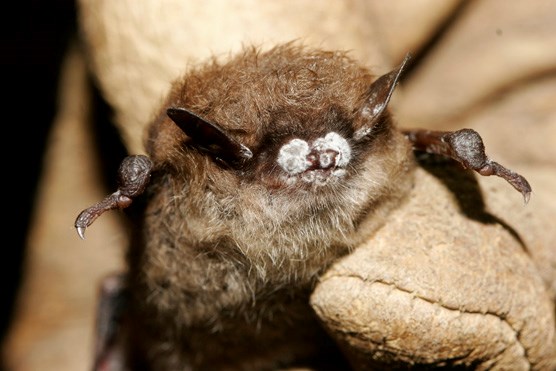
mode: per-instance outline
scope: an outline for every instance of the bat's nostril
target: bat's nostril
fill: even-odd
[[[323,150],[313,149],[307,156],[306,158],[309,164],[310,164],[308,170],[315,170],[320,169],[324,170],[336,167],[336,160],[339,153],[337,151],[330,149]]]
[[[345,167],[350,160],[351,154],[351,149],[348,142],[340,135],[334,132],[330,132],[324,138],[319,138],[312,143],[311,153],[316,153],[318,160],[317,168],[326,169],[340,167]]]
[[[331,168],[336,166],[336,159],[338,155],[338,152],[334,150],[329,149],[322,151],[319,155],[319,163],[321,168],[326,169]]]

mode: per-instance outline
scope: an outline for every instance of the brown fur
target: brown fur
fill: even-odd
[[[161,111],[150,128],[147,146],[154,168],[141,233],[130,252],[131,280],[135,312],[143,326],[136,326],[152,369],[267,369],[315,357],[328,346],[308,304],[308,296],[318,277],[332,262],[358,245],[382,225],[388,212],[401,201],[411,186],[413,165],[409,144],[395,128],[388,114],[383,116],[366,139],[352,143],[353,158],[345,176],[322,187],[304,184],[284,185],[274,160],[281,145],[293,138],[313,140],[333,131],[350,138],[368,122],[361,109],[368,103],[367,91],[376,77],[341,52],[313,50],[291,43],[265,51],[251,48],[225,62],[214,60],[187,73],[175,83]],[[184,107],[221,126],[253,152],[253,159],[240,169],[224,168],[210,157],[189,145],[190,140],[166,115],[166,107]]]

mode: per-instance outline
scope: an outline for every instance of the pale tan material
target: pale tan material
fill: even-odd
[[[537,0],[530,2],[514,2],[510,5],[506,0],[489,0],[487,1],[470,1],[462,8],[461,13],[450,25],[445,36],[437,43],[406,84],[405,95],[400,105],[400,119],[412,126],[418,127],[423,125],[438,128],[462,125],[455,119],[461,119],[491,104],[493,99],[511,90],[520,89],[523,85],[553,74],[556,66],[556,2],[549,0]]]
[[[317,309],[344,343],[351,344],[354,363],[365,364],[363,355],[384,342],[398,359],[432,362],[460,354],[466,361],[484,354],[483,367],[513,362],[509,368],[553,363],[556,248],[556,203],[553,198],[556,187],[556,83],[553,77],[556,66],[554,1],[515,2],[491,1],[469,2],[456,13],[447,30],[396,93],[392,106],[400,125],[448,129],[470,127],[480,130],[491,156],[526,176],[534,187],[531,202],[524,208],[518,194],[500,179],[487,178],[479,180],[491,211],[520,232],[529,254],[500,226],[479,224],[460,215],[446,190],[425,173],[419,187],[432,188],[414,202],[425,202],[425,207],[403,225],[417,231],[392,234],[400,225],[400,219],[375,237],[377,249],[369,246],[354,253],[330,272],[313,297]],[[129,153],[142,153],[143,128],[174,77],[190,65],[214,53],[221,56],[251,41],[268,45],[290,38],[301,38],[317,45],[349,50],[379,72],[389,70],[409,51],[414,53],[424,46],[457,7],[460,1],[428,0],[405,2],[366,1],[298,2],[143,0],[79,0],[80,20],[89,63],[106,99],[115,110],[117,123]],[[86,241],[79,240],[71,224],[81,208],[101,199],[109,190],[102,189],[88,133],[88,101],[83,67],[72,53],[62,83],[64,90],[50,145],[28,245],[27,270],[15,321],[3,351],[10,370],[90,370],[95,302],[100,277],[122,266],[121,253],[127,241],[116,212],[106,214],[89,230]],[[363,343],[344,334],[347,328],[359,333]],[[436,199],[443,217],[428,212]],[[341,327],[329,317],[335,312],[343,316]],[[517,269],[515,273],[501,274],[503,270]],[[453,231],[448,223],[461,223]],[[398,218],[416,204],[400,211]],[[359,305],[344,299],[350,295]],[[377,360],[388,354],[378,351]],[[465,235],[466,229],[480,234]],[[370,263],[361,267],[358,259]],[[416,244],[429,239],[431,244]]]
[[[418,170],[416,185],[407,204],[394,212],[389,223],[365,244],[330,269],[324,276],[312,296],[312,304],[326,326],[350,356],[357,369],[368,369],[393,362],[400,362],[433,365],[474,365],[477,369],[516,370],[551,370],[556,366],[553,292],[545,285],[556,281],[555,259],[552,255],[550,262],[535,259],[536,252],[551,249],[556,243],[555,234],[546,234],[540,238],[539,229],[550,229],[552,221],[532,218],[518,196],[503,184],[489,178],[480,182],[488,192],[485,196],[488,207],[482,211],[478,206],[480,197],[465,178],[457,180],[457,174],[447,174],[459,185],[455,195],[438,179],[423,170]],[[543,277],[535,263],[550,264]],[[467,215],[453,200],[462,197]],[[550,198],[541,194],[539,202],[546,202]],[[550,191],[540,186],[539,191]]]
[[[458,11],[460,3],[464,4],[465,0],[448,0],[444,1],[432,0],[392,1],[378,1],[366,1],[369,10],[369,20],[377,30],[378,40],[377,45],[372,45],[372,49],[376,52],[384,53],[390,61],[401,61],[407,53],[414,55],[419,53],[424,44],[435,35],[450,16]],[[365,49],[371,49],[371,44],[366,44]]]

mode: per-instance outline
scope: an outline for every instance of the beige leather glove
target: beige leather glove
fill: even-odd
[[[390,369],[401,364],[435,366],[472,366],[478,369],[515,370],[550,370],[556,367],[553,294],[535,262],[535,254],[549,252],[554,245],[554,238],[538,238],[534,236],[551,229],[551,221],[532,214],[527,210],[551,199],[531,201],[532,205],[524,206],[518,194],[497,179],[481,179],[478,188],[473,176],[449,165],[435,165],[433,174],[421,169],[417,171],[416,185],[407,203],[391,215],[389,223],[369,241],[332,267],[322,278],[312,296],[311,303],[328,330],[339,342],[357,370]]]

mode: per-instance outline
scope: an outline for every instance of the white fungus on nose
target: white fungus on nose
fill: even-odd
[[[316,139],[313,144],[312,149],[319,153],[319,162],[321,167],[325,168],[333,166],[336,167],[343,167],[349,163],[351,156],[351,149],[346,139],[334,132],[330,132],[323,138]],[[331,163],[335,160],[335,164]]]
[[[294,139],[289,142],[280,148],[277,161],[280,166],[287,172],[291,174],[296,174],[301,173],[308,169],[310,163],[307,158],[311,151],[307,142],[300,139]]]
[[[297,138],[293,139],[281,147],[278,155],[277,162],[282,169],[291,175],[302,173],[309,169],[313,165],[309,159],[309,155],[315,156],[321,169],[333,168],[346,166],[349,162],[351,158],[351,149],[346,139],[334,132],[329,132],[325,137],[316,139],[310,146],[306,141]]]

